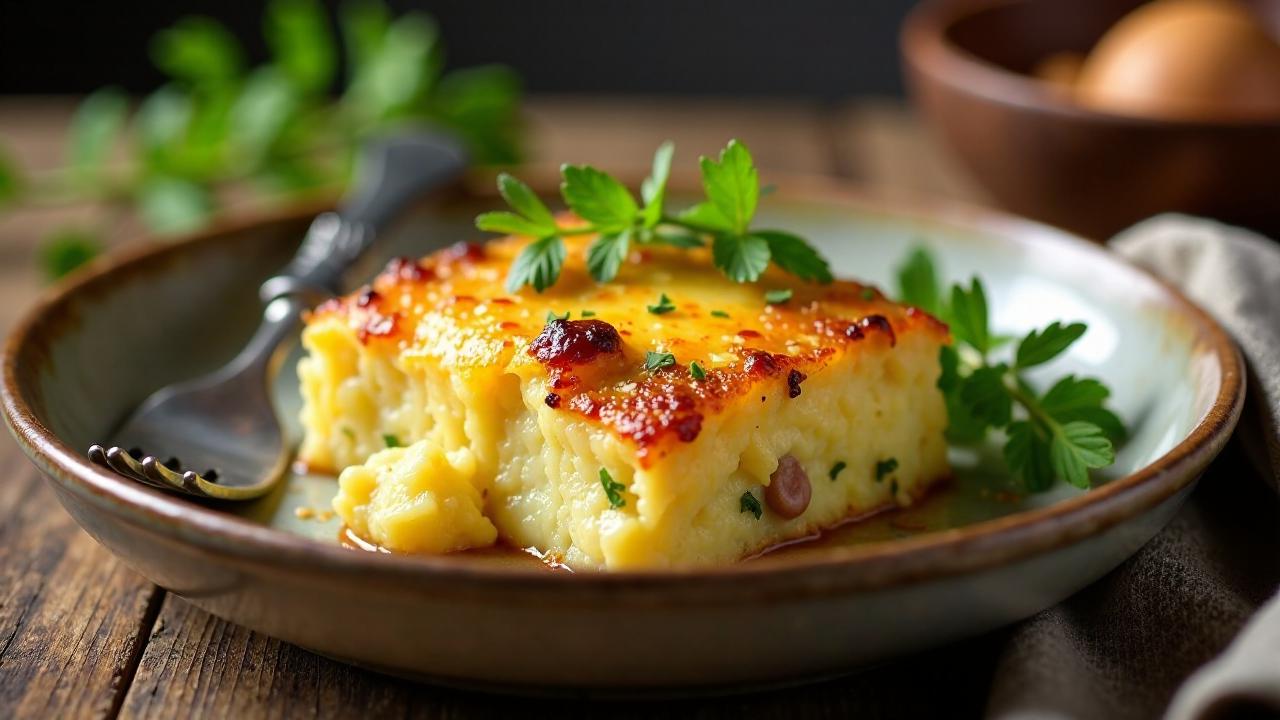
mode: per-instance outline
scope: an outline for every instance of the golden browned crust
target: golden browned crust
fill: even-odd
[[[843,280],[819,286],[770,269],[757,285],[742,285],[729,281],[712,268],[709,253],[647,246],[633,252],[614,282],[600,286],[587,275],[583,256],[590,237],[567,238],[569,256],[558,283],[540,295],[528,287],[511,294],[503,287],[508,268],[526,241],[513,237],[483,245],[460,243],[418,261],[398,257],[366,288],[318,307],[307,322],[338,317],[369,347],[429,356],[456,372],[496,366],[545,378],[547,406],[599,424],[633,443],[643,464],[677,444],[697,438],[704,420],[745,397],[804,393],[804,380],[844,353],[891,352],[900,337],[926,332],[943,341],[947,326],[921,310],[893,303],[872,287]],[[673,353],[676,364],[646,371],[644,358],[649,350]],[[790,301],[770,306],[763,298],[767,289],[792,289]],[[676,309],[657,315],[646,310],[666,291]],[[695,360],[706,371],[703,379],[694,379],[689,368]]]

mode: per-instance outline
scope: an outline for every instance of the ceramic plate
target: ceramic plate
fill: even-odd
[[[1243,401],[1243,364],[1232,342],[1209,317],[1169,288],[1093,244],[1043,226],[984,211],[950,207],[888,208],[828,182],[790,180],[761,207],[761,223],[801,232],[822,248],[838,273],[891,287],[893,268],[918,243],[934,250],[949,280],[980,274],[987,284],[997,330],[1018,333],[1055,319],[1085,320],[1090,331],[1053,369],[1104,378],[1131,433],[1102,486],[1086,493],[1065,487],[1030,497],[1011,493],[996,450],[954,454],[957,480],[915,508],[847,526],[822,539],[734,565],[704,570],[610,574],[553,572],[513,552],[419,558],[343,548],[337,521],[323,514],[334,491],[333,477],[295,475],[272,496],[248,505],[203,505],[131,483],[89,464],[83,453],[155,387],[216,367],[244,342],[257,322],[256,286],[290,256],[309,218],[305,212],[217,229],[182,242],[107,258],[53,290],[17,329],[7,345],[3,391],[6,419],[26,452],[48,477],[61,502],[87,531],[149,579],[223,618],[331,656],[389,672],[450,683],[531,690],[571,687],[608,691],[751,688],[838,673],[1011,623],[1056,603],[1118,565],[1164,525],[1232,431]],[[423,208],[388,237],[382,255],[413,254],[444,239],[475,238],[470,219],[493,201],[458,195]],[[275,382],[278,403],[297,437],[294,353]]]

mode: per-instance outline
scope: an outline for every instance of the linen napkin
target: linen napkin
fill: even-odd
[[[1186,216],[1166,215],[1148,220],[1113,239],[1112,248],[1169,281],[1216,317],[1238,342],[1249,366],[1248,402],[1237,435],[1254,466],[1250,469],[1233,446],[1214,464],[1177,518],[1131,560],[1089,588],[1013,629],[997,660],[986,715],[996,718],[1141,718],[1164,716],[1170,720],[1203,720],[1242,717],[1280,717],[1280,509],[1280,244],[1244,230]]]

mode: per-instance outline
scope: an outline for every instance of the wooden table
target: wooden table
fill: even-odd
[[[216,619],[148,582],[99,546],[75,525],[9,438],[0,439],[0,464],[8,473],[0,487],[0,717],[98,717],[343,717],[355,715],[432,717],[533,715],[562,717],[594,714],[794,717],[911,716],[920,701],[919,681],[950,696],[959,715],[981,709],[996,639],[982,638],[914,659],[912,677],[892,666],[815,686],[734,698],[601,706],[568,705],[564,700],[515,700],[422,686],[358,670]],[[646,170],[653,150],[663,139],[674,139],[683,158],[713,151],[733,136],[746,141],[764,170],[829,174],[862,182],[889,196],[941,194],[969,199],[981,197],[955,174],[906,110],[894,101],[861,102],[842,107],[715,100],[597,99],[539,98],[530,103],[533,164],[555,167],[560,161],[589,162],[621,172]],[[0,216],[0,329],[6,332],[42,285],[32,258],[39,238],[54,227],[86,220],[92,210],[24,211]],[[0,143],[31,169],[57,163],[70,102],[63,100],[0,100]],[[893,707],[877,708],[864,701],[869,689],[898,689]],[[113,229],[112,244],[126,242],[139,231],[127,222]]]

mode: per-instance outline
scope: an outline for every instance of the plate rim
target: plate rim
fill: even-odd
[[[210,228],[159,244],[149,240],[115,250],[46,290],[10,332],[4,346],[0,399],[6,423],[25,453],[51,483],[126,523],[237,562],[269,566],[272,572],[308,576],[322,570],[325,577],[359,576],[362,583],[484,592],[496,585],[511,589],[514,584],[538,597],[563,601],[565,588],[575,588],[585,605],[593,597],[587,590],[606,592],[615,604],[648,603],[655,595],[692,602],[723,600],[717,589],[729,588],[735,601],[836,594],[856,590],[875,590],[1003,566],[1075,544],[1155,507],[1193,483],[1230,437],[1243,409],[1246,377],[1243,358],[1231,336],[1207,313],[1169,283],[1099,245],[1068,232],[1001,211],[950,200],[924,198],[892,199],[850,182],[828,177],[769,173],[785,189],[778,197],[850,207],[872,215],[952,226],[1018,246],[1039,239],[1070,244],[1151,280],[1174,310],[1189,321],[1196,342],[1205,342],[1220,371],[1220,386],[1207,412],[1183,439],[1154,461],[1101,487],[1045,506],[966,526],[905,539],[839,547],[777,563],[760,562],[682,569],[564,573],[552,573],[540,568],[500,568],[438,556],[389,555],[360,552],[283,531],[132,482],[91,464],[83,453],[67,445],[39,420],[20,372],[23,352],[46,333],[55,334],[74,298],[112,284],[120,273],[145,273],[168,258],[262,225],[300,223],[329,206],[329,202],[303,202],[274,211],[221,220]],[[530,172],[539,193],[555,190],[549,174]]]

